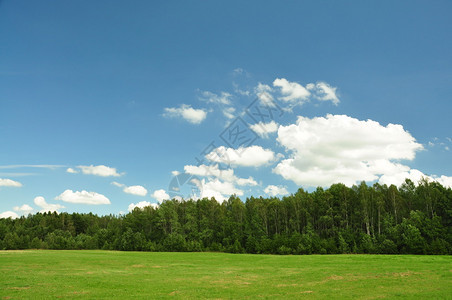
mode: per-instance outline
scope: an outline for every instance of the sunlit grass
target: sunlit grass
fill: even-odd
[[[284,256],[213,253],[169,253],[90,251],[60,251],[28,250],[26,251],[0,251],[0,295],[3,299],[78,298],[217,298],[354,298],[365,299],[402,297],[426,299],[437,298],[451,299],[452,291],[452,256],[338,255]]]

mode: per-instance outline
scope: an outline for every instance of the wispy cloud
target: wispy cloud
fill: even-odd
[[[28,176],[32,176],[39,175],[38,173],[34,173],[16,172],[0,172],[0,176],[7,177],[17,177]]]
[[[0,186],[13,187],[21,187],[22,185],[21,183],[10,179],[4,179],[0,178]]]
[[[6,165],[0,166],[0,169],[9,169],[28,168],[38,168],[51,169],[55,169],[65,167],[64,165],[49,165],[45,164],[41,165],[23,164],[19,165]]]

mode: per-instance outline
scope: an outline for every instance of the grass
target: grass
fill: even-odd
[[[218,299],[257,298],[300,298],[313,299],[332,298],[365,299],[390,298],[452,299],[452,256],[376,255],[322,255],[301,256],[241,255],[218,253],[162,253],[95,251],[62,251],[28,250],[26,251],[0,251],[0,299],[80,298],[97,299],[124,298],[181,298],[185,299],[210,298]]]

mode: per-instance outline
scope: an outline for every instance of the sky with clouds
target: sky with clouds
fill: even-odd
[[[13,217],[46,211],[91,212],[99,214],[125,213],[137,207],[156,205],[167,198],[210,197],[223,201],[233,193],[244,199],[250,196],[283,197],[302,187],[309,190],[339,182],[351,186],[362,181],[399,185],[407,178],[417,181],[424,176],[452,187],[451,151],[452,145],[452,39],[452,3],[448,1],[309,1],[289,2],[267,1],[132,1],[23,1],[1,0],[0,5],[0,217]]]

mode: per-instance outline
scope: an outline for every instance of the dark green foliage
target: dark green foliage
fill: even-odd
[[[0,219],[0,249],[103,249],[107,250],[188,252],[214,251],[237,253],[294,254],[380,253],[385,254],[452,254],[452,190],[435,182],[421,181],[417,186],[408,179],[400,188],[377,184],[368,187],[365,183],[349,188],[342,184],[334,184],[328,189],[318,188],[310,193],[300,188],[295,194],[281,198],[250,198],[243,202],[234,195],[221,204],[214,199],[206,199],[182,201],[176,200],[164,201],[159,208],[147,207],[143,209],[136,208],[125,216],[99,216],[91,214],[67,213],[40,213],[17,219]]]

